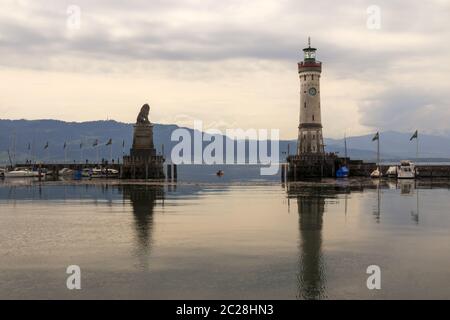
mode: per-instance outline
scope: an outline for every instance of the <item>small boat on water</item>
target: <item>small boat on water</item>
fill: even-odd
[[[218,170],[216,173],[216,175],[220,177],[224,175],[224,174],[223,170]]]
[[[75,175],[74,174],[74,170],[68,168],[64,168],[58,171],[58,175],[61,176],[67,177]]]
[[[376,168],[370,175],[371,178],[381,178],[382,176],[382,174],[379,168]]]
[[[96,178],[115,178],[119,176],[119,171],[114,169],[108,168],[109,169],[93,168],[85,168],[87,169],[83,169],[82,174],[83,177]]]
[[[392,178],[397,178],[397,166],[390,166],[387,171],[386,174],[387,177]]]
[[[81,176],[84,177],[91,177],[92,175],[92,169],[88,168],[86,168],[81,171]]]
[[[28,168],[15,168],[14,170],[7,172],[4,173],[4,176],[8,178],[21,178],[28,177],[32,178],[37,177],[45,177],[45,173],[37,171],[33,171]]]
[[[336,172],[336,177],[339,178],[345,178],[349,176],[349,169],[345,166],[343,166],[339,168]]]
[[[402,160],[400,165],[398,168],[397,178],[400,179],[414,179],[416,175],[416,169],[414,163],[408,160]]]

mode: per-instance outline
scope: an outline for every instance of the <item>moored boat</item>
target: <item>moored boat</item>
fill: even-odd
[[[398,169],[397,176],[398,179],[414,179],[416,175],[416,170],[415,166],[413,162],[408,160],[402,160],[400,165]]]
[[[382,174],[379,168],[376,168],[370,175],[371,178],[378,178],[382,177]]]
[[[14,170],[10,171],[4,173],[4,176],[8,178],[24,178],[31,177],[29,178],[38,177],[45,177],[45,173],[38,171],[33,171],[28,168],[15,168]]]
[[[339,178],[345,178],[349,176],[349,169],[345,166],[343,166],[339,168],[336,172],[336,177]]]
[[[66,168],[64,168],[58,171],[58,173],[59,176],[66,176],[64,177],[72,176],[74,175],[74,171],[72,169]]]
[[[83,170],[82,175],[83,177],[96,178],[117,178],[119,175],[119,171],[115,169],[107,168],[91,168],[87,169],[87,168]]]
[[[386,174],[386,176],[392,178],[396,178],[397,176],[397,166],[390,166],[387,171]]]

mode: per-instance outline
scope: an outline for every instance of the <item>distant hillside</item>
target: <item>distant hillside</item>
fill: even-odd
[[[0,120],[0,163],[8,163],[7,149],[14,157],[14,149],[17,162],[23,162],[31,156],[35,159],[43,161],[62,161],[64,157],[63,144],[67,142],[67,160],[72,161],[88,160],[93,161],[97,159],[97,151],[92,145],[97,138],[99,142],[99,158],[109,159],[111,150],[104,144],[111,138],[113,142],[112,146],[113,158],[122,158],[122,150],[128,154],[132,141],[133,125],[114,121],[67,122],[55,120]],[[381,151],[383,159],[415,158],[415,142],[409,142],[410,133],[386,132],[381,134]],[[446,137],[427,135],[420,135],[421,157],[434,158],[450,158],[450,139]],[[347,137],[348,154],[351,158],[370,160],[376,159],[376,143],[371,141],[372,135]],[[170,141],[171,132],[179,126],[155,124],[154,131],[154,142],[158,152],[162,152],[163,143],[165,156],[169,158],[171,149],[177,143]],[[344,155],[344,144],[343,139],[325,139],[326,150]],[[280,157],[285,158],[289,143],[291,155],[296,152],[296,140],[280,141]],[[48,140],[49,146],[48,150],[43,149]],[[125,148],[121,149],[123,141],[125,141]],[[80,150],[80,143],[84,145]]]
[[[114,158],[122,157],[122,145],[125,140],[124,152],[128,152],[132,142],[133,125],[114,121],[69,122],[54,120],[0,120],[0,158],[3,163],[8,160],[7,149],[13,154],[15,145],[16,160],[20,162],[31,157],[41,160],[59,161],[64,159],[64,143],[67,142],[67,159],[79,161],[83,155],[83,159],[96,160],[97,152],[93,145],[95,140],[99,140],[99,158],[110,158],[110,148],[104,145],[111,137],[113,141],[112,148]],[[155,124],[154,137],[155,145],[161,152],[161,146],[176,126]],[[48,150],[43,149],[48,141]],[[82,150],[79,144],[83,145]]]

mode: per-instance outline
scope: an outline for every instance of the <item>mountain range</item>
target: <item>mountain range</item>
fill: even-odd
[[[121,158],[124,153],[128,153],[132,142],[133,125],[112,120],[102,121],[76,122],[67,122],[56,120],[0,120],[0,163],[5,164],[9,162],[9,156],[17,162],[23,162],[28,159],[56,162],[66,159],[70,161],[96,161],[98,152],[99,159],[109,159],[112,153],[113,159]],[[380,132],[380,143],[381,155],[383,159],[403,159],[416,157],[416,141],[409,141],[412,134],[392,131]],[[419,157],[425,159],[450,159],[450,137],[424,134],[419,134],[420,152]],[[372,141],[372,135],[363,135],[361,136],[347,137],[347,155],[354,159],[371,160],[376,159],[376,143]],[[164,155],[169,158],[173,146],[179,142],[171,141],[171,132],[180,127],[176,125],[154,124],[154,143],[158,153],[162,153],[164,144]],[[344,139],[336,139],[326,138],[324,142],[326,151],[339,153],[344,156]],[[280,140],[280,159],[285,157],[289,146],[291,155],[296,151],[296,140]],[[111,147],[105,145],[110,138],[113,142]],[[190,132],[192,137],[193,130],[186,127]],[[97,139],[98,147],[93,146]],[[209,142],[203,142],[204,147]],[[48,144],[48,148],[43,148]]]

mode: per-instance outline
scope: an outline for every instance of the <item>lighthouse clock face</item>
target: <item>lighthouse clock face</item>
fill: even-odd
[[[317,92],[315,88],[313,87],[311,88],[310,88],[308,92],[309,92],[309,95],[314,96],[315,96]]]

